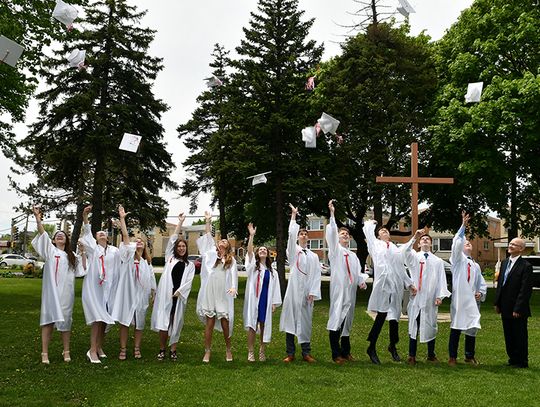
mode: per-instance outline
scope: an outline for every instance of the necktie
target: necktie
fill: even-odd
[[[100,287],[102,285],[106,278],[106,275],[104,261],[104,255],[101,255],[100,258],[102,271],[101,276],[99,283]]]
[[[467,282],[470,282],[470,277],[471,265],[469,262],[467,265]]]
[[[351,285],[353,281],[352,276],[350,269],[350,266],[348,260],[349,255],[350,254],[346,253],[343,255],[345,256],[345,260],[348,274],[350,281]]]
[[[391,243],[387,242],[386,241],[387,249],[389,249],[390,245],[390,244]]]
[[[507,267],[506,268],[503,281],[503,286],[506,282],[511,269],[512,264],[512,260],[510,259],[508,259]]]
[[[139,265],[139,261],[135,261],[134,264],[135,262],[136,272],[136,280],[140,282],[140,274]]]
[[[422,260],[420,263],[420,269],[419,280],[418,291],[420,291],[422,287],[422,279],[423,273],[424,263]]]
[[[260,297],[259,296],[260,282],[260,275],[261,273],[259,269],[258,271],[256,285],[256,298]]]
[[[58,272],[60,256],[56,255],[55,256],[56,261],[55,272],[55,281],[57,287],[58,285]]]

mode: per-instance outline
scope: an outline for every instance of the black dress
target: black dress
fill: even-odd
[[[185,263],[182,261],[178,261],[173,268],[171,274],[173,285],[172,294],[174,294],[178,289],[180,287],[185,268]],[[171,310],[171,314],[175,313],[178,297],[173,297],[173,301]]]

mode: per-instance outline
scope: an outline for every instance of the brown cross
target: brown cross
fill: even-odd
[[[453,178],[438,178],[418,177],[418,143],[415,142],[411,144],[411,177],[394,177],[376,176],[376,183],[408,183],[412,184],[411,208],[412,208],[411,220],[412,224],[412,234],[414,234],[418,228],[418,184],[422,183],[437,184],[453,184],[454,180]]]

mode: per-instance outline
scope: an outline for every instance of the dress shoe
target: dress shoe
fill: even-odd
[[[355,362],[356,360],[351,354],[347,354],[349,355],[343,357],[344,360],[345,358],[345,361],[351,362]]]
[[[314,359],[310,354],[306,354],[308,355],[303,355],[303,360],[309,363],[315,363],[316,361],[315,357]]]
[[[465,357],[464,362],[471,365],[479,365],[478,359],[477,361],[474,357],[472,358],[466,358]]]
[[[395,346],[389,346],[388,349],[392,357],[393,361],[398,362],[402,361],[399,355]]]
[[[282,362],[289,363],[295,360],[295,356],[293,355],[289,355],[282,360],[284,361]]]
[[[368,347],[366,351],[370,359],[373,364],[380,365],[381,363],[376,352],[375,348],[371,347]]]
[[[334,357],[333,361],[335,364],[342,365],[346,363],[346,359],[345,359],[340,356],[339,356],[335,358]]]
[[[456,358],[449,358],[448,361],[448,365],[454,367],[457,365],[457,361]]]
[[[435,356],[429,356],[425,359],[428,361],[434,363],[438,363],[439,361],[437,357]]]
[[[96,359],[92,359],[92,357],[89,349],[86,354],[86,356],[89,361],[94,364],[101,364],[99,357]]]
[[[413,366],[415,366],[417,364],[416,359],[417,358],[413,356],[409,356],[407,360],[407,364]]]

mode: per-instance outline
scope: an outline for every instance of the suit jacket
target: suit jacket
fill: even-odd
[[[503,318],[512,318],[512,313],[515,312],[526,318],[531,316],[529,303],[532,292],[532,265],[520,256],[512,267],[505,283],[503,286],[504,276],[508,262],[508,258],[504,260],[501,265],[501,270],[498,279],[494,305],[499,307]]]

